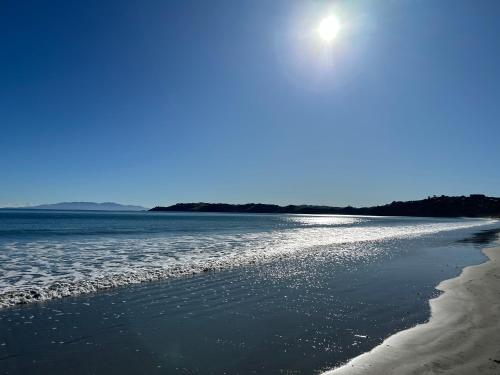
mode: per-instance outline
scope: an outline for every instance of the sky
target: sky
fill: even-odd
[[[202,202],[353,205],[359,206],[422,198],[431,195],[457,195],[479,193],[500,197],[500,1],[436,0],[297,1],[291,0],[140,0],[38,1],[0,0],[0,207],[69,201],[113,201],[150,207],[181,202]],[[320,39],[318,26],[325,17],[334,17],[341,26],[333,41]]]

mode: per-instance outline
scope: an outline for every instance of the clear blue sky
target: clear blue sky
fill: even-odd
[[[444,194],[456,195],[478,193],[500,196],[500,1],[443,0],[341,1],[244,0],[54,1],[0,1],[0,206],[81,200],[131,203],[149,206],[185,201],[299,203],[342,205],[366,205]],[[333,13],[342,27],[332,43],[321,41],[314,29],[322,18]]]

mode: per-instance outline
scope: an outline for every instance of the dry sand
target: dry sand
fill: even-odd
[[[465,268],[459,277],[441,282],[437,288],[445,293],[430,301],[431,315],[429,322],[398,333],[390,337],[371,351],[355,358],[342,367],[326,372],[325,375],[350,375],[359,374],[382,375],[432,374],[481,375],[485,374],[500,375],[500,247],[487,249],[484,252],[490,260],[482,264]]]

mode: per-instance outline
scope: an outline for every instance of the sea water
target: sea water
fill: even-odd
[[[479,250],[493,239],[499,225],[495,220],[475,219],[444,219],[349,216],[84,212],[2,210],[0,217],[0,373],[101,374],[115,372],[134,374],[168,373],[314,373],[339,364],[373,347],[390,334],[428,319],[428,299],[436,295],[435,286],[439,281],[457,275],[464,266],[481,262],[484,258]]]

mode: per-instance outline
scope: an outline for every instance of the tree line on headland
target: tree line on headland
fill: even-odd
[[[179,203],[166,207],[156,206],[149,211],[186,212],[209,212],[232,213],[263,213],[310,214],[329,214],[352,215],[397,216],[436,217],[500,217],[500,198],[490,197],[480,194],[473,194],[468,196],[433,196],[422,200],[399,202],[395,201],[389,204],[379,206],[355,208],[350,206],[344,207],[336,207],[309,205],[294,205],[282,206],[271,204],[250,203],[246,204],[201,203]]]

